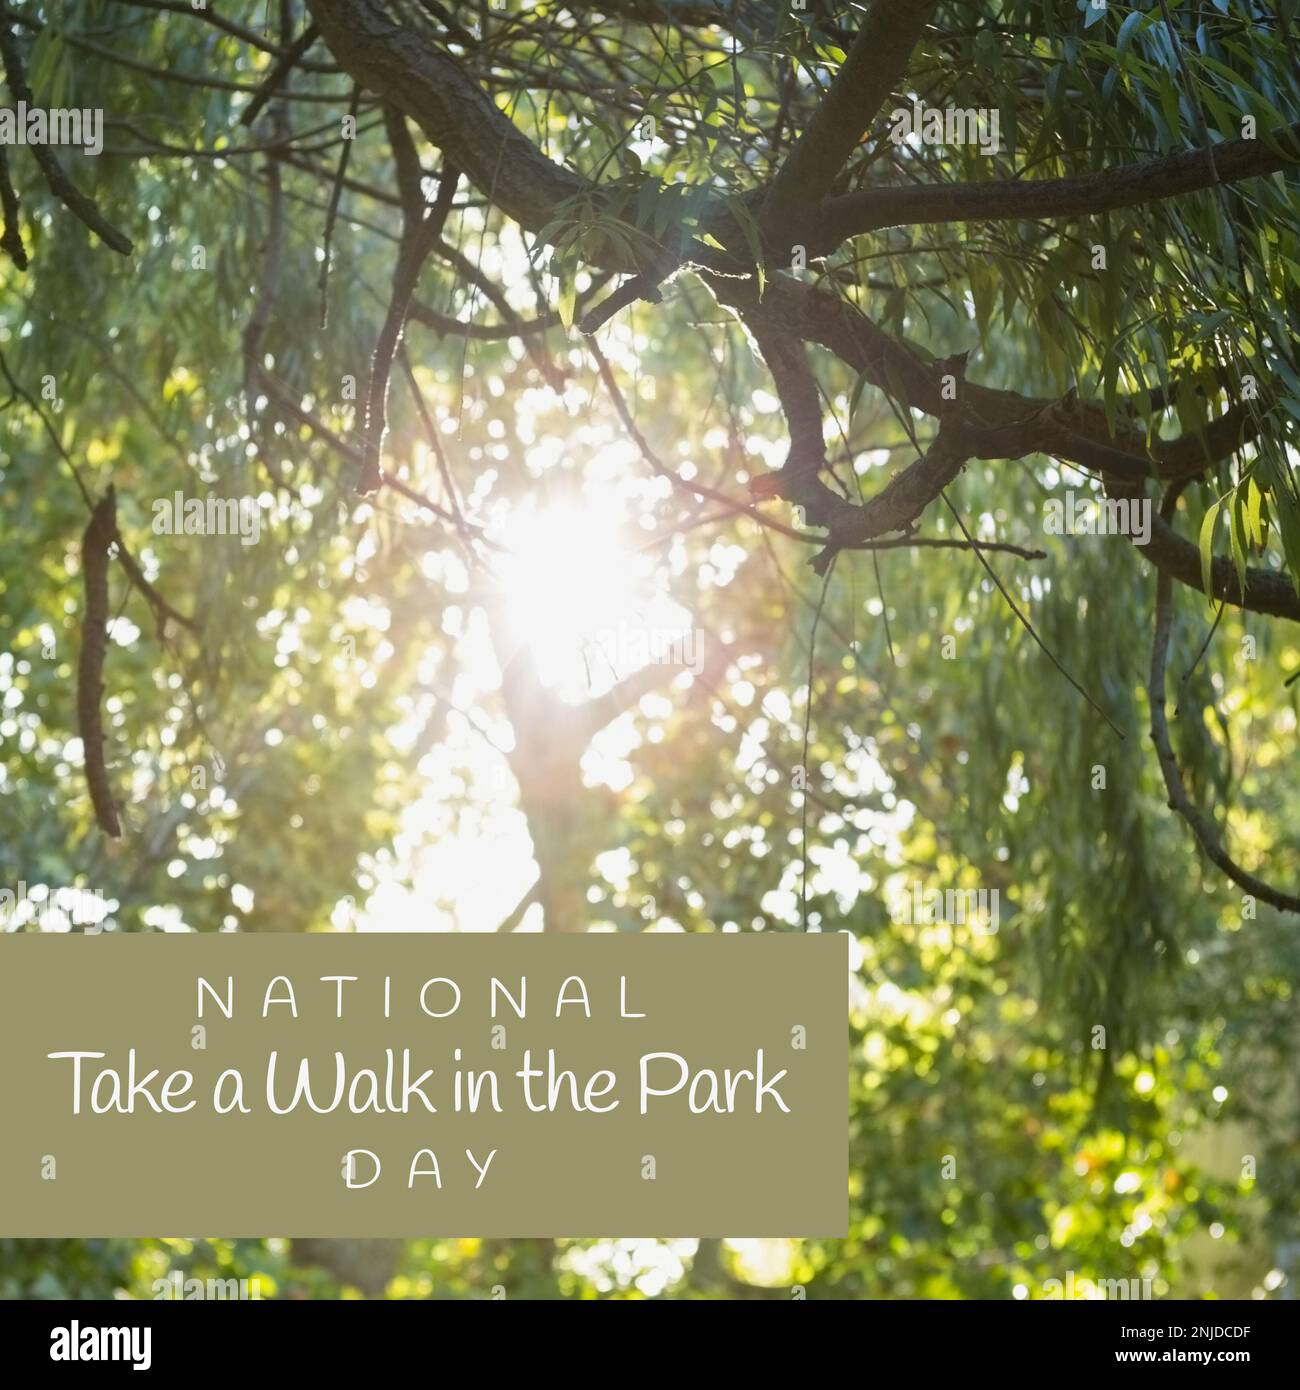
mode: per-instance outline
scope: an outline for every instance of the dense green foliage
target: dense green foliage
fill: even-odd
[[[818,4],[773,17],[746,3],[403,5],[545,155],[588,184],[531,223],[467,177],[427,261],[390,389],[383,467],[406,486],[356,493],[364,401],[401,237],[401,160],[377,93],[362,94],[354,143],[340,135],[354,79],[320,41],[248,128],[238,118],[309,14],[237,0],[211,7],[261,47],[180,5],[43,0],[9,21],[38,101],[106,112],[104,154],[65,162],[134,252],[117,256],[57,199],[27,151],[7,151],[30,267],[0,266],[0,884],[102,890],[113,931],[385,929],[846,930],[853,935],[850,1239],[800,1242],[407,1242],[391,1265],[390,1297],[683,1296],[1016,1297],[1059,1277],[1155,1277],[1164,1293],[1274,1293],[1300,1190],[1300,1097],[1293,1085],[1300,955],[1293,918],[1253,900],[1204,859],[1169,799],[1147,735],[1155,569],[1125,537],[1048,534],[1046,497],[1102,494],[1094,474],[1045,450],[969,463],[906,538],[837,555],[824,582],[807,565],[826,537],[760,483],[785,459],[794,428],[744,315],[720,300],[718,267],[691,265],[587,338],[572,327],[628,271],[692,237],[763,296],[792,280],[862,311],[927,365],[968,351],[970,379],[1039,402],[1074,395],[1138,438],[1195,438],[1257,379],[1256,431],[1184,481],[1177,529],[1233,564],[1299,576],[1300,205],[1294,168],[1093,215],[923,221],[849,236],[799,270],[765,244],[756,201],[839,70],[867,6]],[[1001,113],[1001,150],[889,143],[877,118],[835,189],[1067,178],[1238,139],[1251,115],[1265,144],[1300,118],[1295,0],[1177,0],[1159,1],[1092,9],[1086,0],[939,0],[897,95]],[[1170,666],[1174,741],[1190,795],[1217,823],[1237,862],[1283,889],[1300,881],[1300,796],[1293,778],[1300,650],[1294,624],[1177,586]],[[0,1297],[147,1296],[163,1274],[265,1279],[265,1296],[336,1296],[349,1281],[268,1240],[0,1242]],[[128,833],[115,843],[95,826],[78,726],[82,530],[111,481],[122,539],[164,599],[202,629],[167,621],[116,565],[106,681],[107,769]],[[811,348],[831,477],[853,503],[874,496],[935,437],[935,423],[854,361]],[[701,678],[609,669],[583,626],[647,623],[653,594],[677,604],[704,652]],[[256,499],[261,537],[158,535],[155,504],[174,495]],[[905,922],[891,909],[911,886],[998,890],[1000,930]],[[581,612],[582,593],[612,586],[611,565],[631,575],[625,610]],[[432,188],[454,157],[403,119]],[[653,457],[630,433],[596,366],[596,342]],[[530,587],[579,609],[539,631]],[[963,532],[1031,553],[962,549]],[[341,196],[322,293],[328,206]],[[451,860],[476,853],[477,887]]]

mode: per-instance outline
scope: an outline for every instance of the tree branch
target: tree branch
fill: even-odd
[[[774,177],[766,196],[761,221],[770,238],[779,243],[785,232],[801,220],[801,214],[829,194],[834,181],[905,71],[936,0],[872,0],[861,28],[832,84]]]
[[[309,24],[278,60],[241,116],[240,124],[250,126],[275,94],[289,73],[300,61],[320,36],[319,30],[315,24]]]
[[[382,96],[418,123],[433,144],[451,158],[467,177],[509,216],[529,230],[537,231],[549,220],[556,205],[587,187],[585,180],[551,162],[514,125],[459,63],[433,46],[430,33],[402,25],[378,0],[307,0],[313,16],[336,59],[359,83]]]
[[[825,254],[847,238],[892,227],[965,221],[1012,220],[1095,215],[1270,174],[1300,163],[1300,126],[1299,122],[1272,134],[1282,151],[1261,139],[1225,141],[1208,149],[1184,152],[1146,163],[1127,165],[1090,175],[1051,180],[1008,180],[910,187],[872,187],[832,197],[813,208],[806,208],[800,225],[807,228],[809,254]]]
[[[78,718],[87,783],[97,823],[106,835],[116,839],[122,832],[105,762],[102,708],[104,686],[103,669],[106,654],[109,607],[108,577],[111,547],[117,531],[114,488],[110,485],[103,498],[96,505],[83,534],[81,552],[85,597],[77,692]]]
[[[134,252],[133,243],[104,217],[93,200],[79,190],[68,177],[54,153],[47,145],[36,144],[30,147],[51,191],[60,202],[113,250],[128,256]],[[10,89],[17,101],[31,107],[37,105],[27,84],[25,71],[16,36],[9,26],[10,15],[6,7],[0,17],[0,48]]]
[[[0,237],[0,245],[12,259],[16,267],[21,270],[27,269],[29,262],[22,238],[18,197],[11,181],[5,148],[0,145],[0,208],[3,212],[4,220],[3,233]]]
[[[1281,910],[1300,913],[1300,897],[1281,892],[1243,869],[1230,857],[1216,827],[1193,802],[1186,789],[1170,737],[1166,712],[1166,667],[1172,624],[1172,580],[1169,574],[1163,571],[1158,575],[1154,634],[1148,691],[1150,704],[1150,733],[1168,795],[1168,805],[1186,821],[1205,855],[1234,882],[1248,893]]]
[[[1228,558],[1216,557],[1211,562],[1211,588],[1213,597],[1234,606],[1267,615],[1300,622],[1300,595],[1290,577],[1283,573],[1248,567],[1244,593],[1234,565]],[[1163,512],[1153,512],[1150,536],[1146,545],[1134,548],[1162,574],[1204,594],[1200,553],[1197,546],[1179,535]],[[1143,497],[1140,489],[1109,484],[1106,489],[1108,496],[1138,500]]]
[[[426,212],[422,187],[423,173],[403,115],[394,108],[385,106],[385,116],[403,204],[403,227],[388,309],[373,353],[362,427],[362,470],[355,487],[363,494],[377,490],[383,480],[382,449],[387,427],[387,394],[393,362],[400,344],[409,306],[425,259],[439,242],[459,179],[459,170],[445,157],[435,201]]]

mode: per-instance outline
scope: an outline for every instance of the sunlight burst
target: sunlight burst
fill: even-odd
[[[616,497],[594,497],[514,513],[501,539],[509,551],[496,565],[503,610],[515,643],[527,645],[543,683],[576,695],[590,695],[610,686],[644,664],[653,643],[645,635],[680,631],[690,618],[683,609],[655,588],[652,559],[634,548],[625,512]]]
[[[564,504],[515,514],[505,538],[509,551],[499,569],[508,614],[521,640],[526,640],[537,655],[580,648],[602,631],[634,613],[637,605],[635,559],[623,541],[624,518],[621,509],[609,502],[582,505]]]

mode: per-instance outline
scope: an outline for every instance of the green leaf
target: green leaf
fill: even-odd
[[[557,310],[562,324],[566,330],[571,328],[574,320],[576,300],[576,278],[574,265],[566,259],[554,268],[558,283],[558,291]]]
[[[1246,480],[1246,515],[1250,538],[1253,544],[1261,548],[1264,544],[1266,535],[1262,521],[1264,496],[1253,474]]]
[[[1121,25],[1117,35],[1116,46],[1117,52],[1122,56],[1132,42],[1138,28],[1143,24],[1147,17],[1142,11],[1134,9],[1125,19]]]
[[[1199,544],[1203,588],[1208,598],[1213,598],[1212,579],[1212,550],[1213,534],[1221,502],[1216,501],[1207,510],[1200,529]]]
[[[986,343],[996,295],[996,282],[992,268],[986,259],[975,256],[966,256],[966,265],[981,343]]]
[[[974,57],[977,66],[988,72],[996,72],[1001,59],[1001,48],[994,34],[988,30],[981,30],[976,37],[974,45]]]
[[[1230,516],[1230,541],[1232,555],[1240,592],[1244,594],[1247,570],[1245,522],[1244,512],[1245,505],[1239,488],[1233,499],[1233,506]]]
[[[748,208],[741,199],[733,195],[728,195],[726,201],[748,246],[756,267],[760,300],[765,290],[766,277],[763,248],[758,226]]]
[[[1293,495],[1289,481],[1279,464],[1275,460],[1267,459],[1267,465],[1272,483],[1269,492],[1288,564],[1294,584],[1300,591],[1300,506]]]

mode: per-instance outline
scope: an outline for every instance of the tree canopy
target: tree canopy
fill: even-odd
[[[94,925],[114,930],[847,931],[851,933],[851,1234],[845,1242],[413,1242],[315,1250],[276,1241],[0,1242],[0,1296],[127,1290],[141,1296],[169,1268],[261,1274],[276,1291],[693,1296],[1031,1297],[1066,1269],[1156,1278],[1166,1291],[1273,1294],[1290,1277],[1276,1248],[1294,1235],[1300,1103],[1294,1084],[1300,798],[1291,778],[1300,672],[1300,72],[1296,0],[608,0],[577,6],[545,0],[36,0],[0,13],[0,62],[10,108],[81,113],[79,149],[0,130],[0,877],[7,930],[82,930],[68,894],[98,894]],[[994,922],[914,911],[936,894],[993,893]]]

